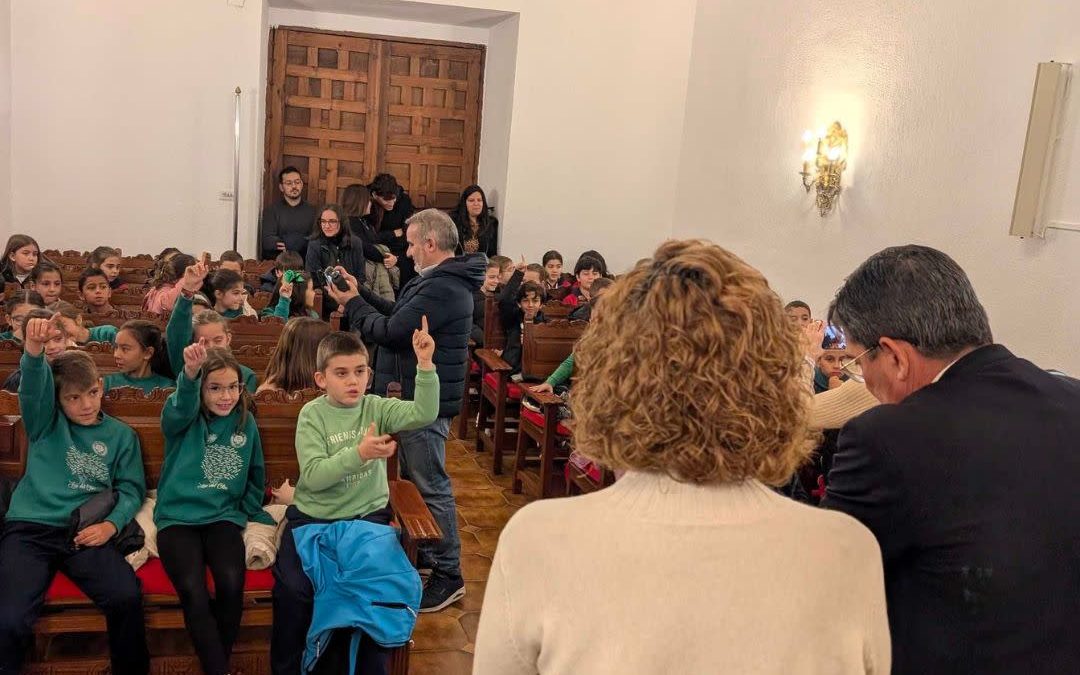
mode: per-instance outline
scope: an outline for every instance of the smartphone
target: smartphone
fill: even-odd
[[[831,325],[827,325],[825,331],[822,348],[829,350],[839,350],[846,349],[846,338],[842,330],[838,327]]]
[[[348,291],[349,287],[348,283],[342,275],[333,267],[328,267],[323,271],[327,283],[332,283],[341,291]]]

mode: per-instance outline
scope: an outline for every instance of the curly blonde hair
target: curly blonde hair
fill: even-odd
[[[651,260],[641,262],[607,291],[575,351],[576,382],[571,399],[575,444],[584,455],[608,467],[665,473],[677,480],[702,484],[757,479],[769,485],[785,484],[814,448],[808,428],[811,395],[806,385],[799,337],[763,275],[733,254],[707,241],[689,240],[662,243]]]

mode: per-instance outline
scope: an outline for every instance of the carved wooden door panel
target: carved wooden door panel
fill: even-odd
[[[453,207],[462,188],[476,181],[484,54],[483,46],[434,43],[279,27],[272,32],[267,105],[264,204],[279,198],[276,173],[285,166],[297,166],[305,176],[307,201],[314,203],[339,202],[346,186],[370,181],[377,173],[392,172],[409,193],[416,207]]]

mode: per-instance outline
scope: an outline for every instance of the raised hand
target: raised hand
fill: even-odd
[[[183,352],[185,374],[189,380],[193,380],[197,378],[200,370],[207,358],[207,351],[204,338],[186,347]]]
[[[28,355],[37,356],[41,354],[46,343],[64,333],[61,322],[64,318],[59,313],[48,319],[38,318],[29,319],[24,330],[24,349]]]
[[[187,267],[184,272],[184,276],[181,282],[184,289],[192,293],[199,291],[209,273],[209,266],[202,262],[196,262],[195,264]]]
[[[375,422],[372,422],[364,436],[357,445],[358,453],[361,459],[368,460],[382,458],[387,458],[393,455],[396,450],[396,443],[389,434],[379,435],[376,434]]]
[[[432,360],[435,347],[434,341],[428,331],[428,323],[426,315],[423,315],[421,319],[421,325],[420,329],[414,330],[412,341],[413,346],[419,367],[425,370],[429,370],[433,369],[433,364]]]
[[[291,299],[293,291],[293,283],[282,280],[279,290],[279,296],[284,298]]]
[[[528,264],[524,255],[522,255],[519,262],[515,264],[515,269],[522,272],[526,271]]]
[[[824,351],[822,345],[824,340],[826,327],[823,321],[815,320],[806,325],[803,329],[803,342],[804,352],[807,358],[816,361]]]

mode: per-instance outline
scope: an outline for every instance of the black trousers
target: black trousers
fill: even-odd
[[[32,639],[32,627],[42,609],[45,594],[56,573],[61,571],[74,582],[106,616],[112,669],[116,675],[145,675],[150,668],[146,641],[141,588],[132,568],[110,542],[102,546],[75,550],[66,527],[56,527],[21,521],[8,521],[0,538],[0,673],[13,675],[19,672],[23,659]]]
[[[287,523],[273,570],[275,581],[273,592],[273,622],[271,648],[271,666],[273,675],[296,675],[302,672],[302,663],[314,605],[314,589],[303,568],[295,546],[292,530],[305,525],[337,522],[312,518],[291,505],[286,512]],[[366,675],[384,675],[389,673],[390,650],[380,646],[364,634],[359,647],[356,672]],[[338,675],[347,670],[349,640],[335,636],[327,650],[318,662],[314,672]],[[381,524],[389,524],[392,518],[391,509],[385,508],[367,515],[361,519]]]
[[[241,528],[233,523],[221,521],[199,526],[172,525],[158,532],[157,542],[161,561],[178,594],[186,626],[205,675],[225,675],[230,672],[229,658],[239,630],[242,612],[245,571],[245,550]],[[208,566],[213,577],[215,592],[212,602],[205,578]]]

